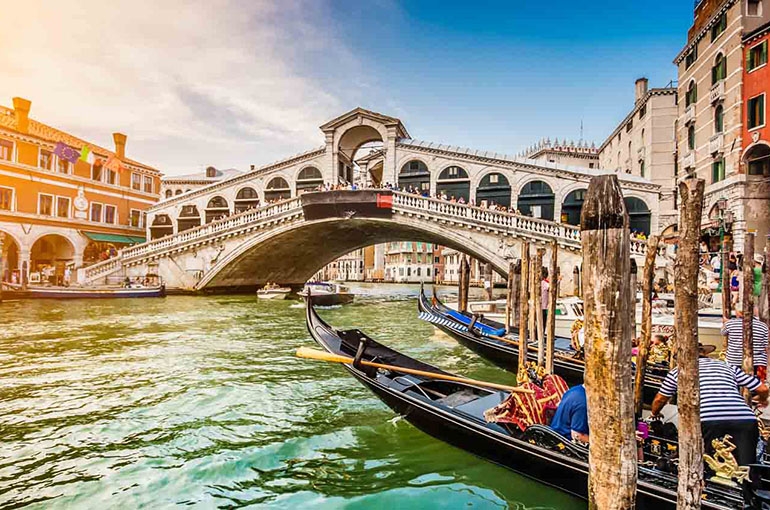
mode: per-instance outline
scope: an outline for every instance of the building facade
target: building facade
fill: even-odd
[[[154,168],[127,158],[125,152],[127,137],[123,134],[114,132],[115,151],[103,148],[29,118],[30,100],[13,97],[13,108],[0,107],[0,240],[2,244],[2,279],[14,283],[64,283],[65,274],[75,281],[75,270],[115,254],[118,248],[145,241],[145,211],[158,202],[161,173]],[[91,152],[79,158],[84,147]]]
[[[599,167],[648,179],[660,186],[659,215],[660,230],[673,229],[678,220],[676,197],[676,180],[677,170],[675,133],[678,113],[677,96],[677,88],[672,84],[662,88],[648,88],[648,80],[640,77],[635,84],[635,100],[632,109],[602,144],[598,150]],[[636,207],[642,205],[632,201],[628,205],[632,230],[645,231],[644,226],[635,224]]]
[[[567,166],[579,167],[592,169],[596,168],[600,168],[599,152],[593,142],[590,146],[583,140],[577,142],[565,140],[559,141],[557,137],[553,142],[547,137],[526,150],[523,155],[528,158],[533,160]]]
[[[208,166],[205,171],[196,173],[174,176],[164,176],[161,181],[161,187],[160,194],[163,199],[168,199],[203,187],[222,180],[240,175],[244,172],[236,169],[231,169],[219,170],[212,166]]]
[[[745,233],[752,230],[762,237],[768,234],[767,202],[770,197],[765,176],[750,175],[744,157],[747,146],[746,134],[761,133],[761,125],[750,126],[745,120],[748,105],[745,97],[744,80],[747,75],[744,36],[752,33],[770,20],[770,0],[702,0],[695,5],[693,26],[689,29],[687,43],[674,61],[678,68],[678,89],[679,102],[677,128],[677,149],[681,171],[678,177],[695,176],[706,180],[706,187],[703,214],[704,238],[714,249],[720,234],[726,230],[733,235],[734,248],[742,250]]]
[[[384,281],[396,283],[410,283],[433,282],[433,247],[431,243],[404,241],[386,243],[385,248]]]

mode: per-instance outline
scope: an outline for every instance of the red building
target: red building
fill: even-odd
[[[766,23],[743,37],[744,58],[743,79],[743,131],[742,135],[743,155],[741,163],[748,175],[770,177],[770,126],[767,121],[768,98],[770,94],[770,66],[768,66],[768,47],[770,43],[770,23]]]

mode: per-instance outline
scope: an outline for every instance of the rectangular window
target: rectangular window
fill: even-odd
[[[64,197],[58,196],[56,199],[56,216],[64,218],[70,218],[70,197]]]
[[[153,193],[153,178],[150,176],[144,176],[144,191],[147,193]]]
[[[639,118],[642,119],[646,114],[646,104],[645,104],[641,106],[639,110]]]
[[[12,161],[13,153],[13,142],[6,140],[0,139],[0,160]]]
[[[69,174],[70,172],[70,161],[66,160],[62,158],[58,157],[57,160],[57,172],[65,174]]]
[[[747,16],[762,16],[762,0],[747,0]]]
[[[103,208],[101,203],[92,202],[90,212],[90,221],[97,222],[102,222],[102,212]]]
[[[763,65],[767,64],[768,56],[768,41],[763,41],[763,42],[751,48],[748,52],[746,65],[749,72]]]
[[[765,94],[760,94],[759,96],[749,99],[747,105],[748,129],[752,129],[764,126],[765,122]]]
[[[102,181],[103,167],[101,163],[94,163],[92,166],[91,172],[91,176],[92,180],[97,181]]]
[[[689,69],[694,63],[697,59],[697,45],[693,47],[693,49],[686,55],[685,62],[685,69]]]
[[[142,182],[142,178],[141,174],[136,173],[132,173],[131,176],[131,188],[135,190],[141,190]]]
[[[130,213],[129,224],[131,227],[135,227],[137,228],[141,227],[140,222],[141,215],[141,211],[135,209],[131,209]]]
[[[114,224],[117,222],[117,211],[115,206],[111,205],[104,205],[104,217],[105,215],[104,221],[105,223]]]
[[[712,162],[712,183],[720,182],[720,181],[724,180],[725,176],[725,163],[723,157],[718,160]]]
[[[38,214],[46,216],[53,216],[54,212],[54,200],[52,195],[43,194],[39,194],[38,209]]]
[[[117,176],[116,172],[114,170],[106,169],[105,174],[105,182],[112,185],[116,184]]]
[[[645,177],[645,163],[646,162],[642,161],[640,163],[640,175],[641,177]]]
[[[713,42],[726,30],[727,26],[727,16],[724,12],[711,28],[711,41]]]
[[[13,211],[13,200],[14,192],[13,188],[0,188],[0,210]]]
[[[499,181],[499,174],[491,174],[489,178],[490,185],[491,184],[497,184]]]
[[[47,170],[51,170],[52,166],[53,154],[49,151],[44,149],[40,149],[39,154],[39,160],[38,164],[39,168],[45,169]]]
[[[633,124],[630,120],[626,125],[626,132],[630,132],[632,130]]]

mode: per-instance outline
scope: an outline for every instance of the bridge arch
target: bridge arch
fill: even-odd
[[[256,186],[248,185],[238,189],[234,199],[234,212],[239,213],[251,209],[258,208],[260,205],[260,198]]]
[[[580,225],[582,208],[587,190],[587,186],[583,183],[579,183],[564,190],[565,195],[561,203],[561,209],[560,222],[572,225]]]
[[[150,240],[156,239],[174,234],[173,220],[166,214],[158,214],[152,217],[149,229],[150,231]]]
[[[549,220],[554,220],[555,202],[555,194],[552,185],[546,180],[538,177],[534,177],[525,181],[521,186],[517,196],[517,208],[522,214]]]
[[[441,169],[436,178],[436,194],[445,193],[449,199],[454,196],[458,200],[462,197],[466,203],[470,201],[470,185],[471,187],[470,175],[467,169],[454,162],[446,165]]]
[[[308,165],[299,169],[296,173],[294,181],[295,181],[296,195],[298,195],[306,191],[313,191],[315,190],[324,183],[322,172],[315,165]]]
[[[265,187],[264,195],[265,197],[265,202],[279,201],[291,198],[291,189],[286,176],[280,175],[273,175],[270,179]]]
[[[651,225],[652,213],[646,202],[640,198],[633,196],[626,196],[624,200],[629,217],[629,227],[631,232],[640,232],[649,236],[651,231]]]
[[[420,158],[410,156],[406,161],[401,164],[398,175],[398,186],[404,188],[411,186],[421,190],[430,192],[431,174],[428,164]]]
[[[480,205],[483,200],[507,207],[511,207],[512,201],[512,188],[509,177],[501,169],[491,168],[483,172],[474,187],[475,191],[475,202]]]
[[[211,198],[207,203],[205,210],[205,224],[230,215],[230,210],[228,202],[224,197],[218,195]]]
[[[201,217],[197,206],[193,204],[186,205],[182,205],[181,209],[177,218],[177,232],[181,232],[187,230],[197,227],[201,225]]]

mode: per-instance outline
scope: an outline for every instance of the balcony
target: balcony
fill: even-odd
[[[725,80],[721,80],[710,88],[709,99],[711,105],[724,100],[725,92]]]
[[[687,125],[694,122],[695,120],[695,106],[696,105],[692,104],[685,109],[683,121],[685,125]]]
[[[637,156],[639,161],[644,161],[646,156],[646,146],[642,146],[637,149]]]
[[[723,151],[724,141],[724,133],[718,133],[711,137],[709,141],[709,153],[713,155],[719,153]]]
[[[695,165],[695,151],[689,151],[684,157],[683,155],[682,163],[682,167],[685,168],[693,168]]]

